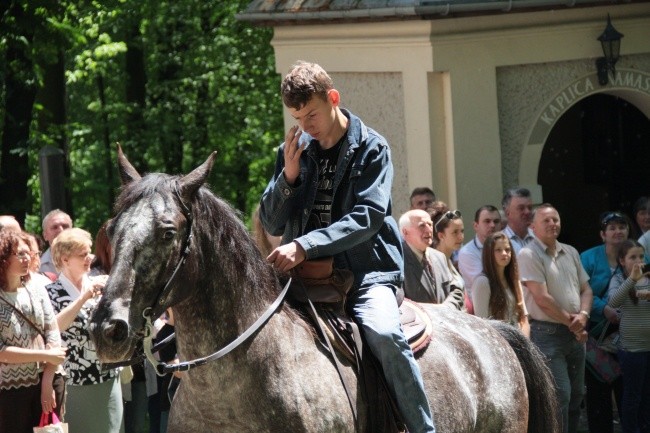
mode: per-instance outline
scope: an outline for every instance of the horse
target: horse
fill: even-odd
[[[215,153],[186,176],[151,173],[141,177],[119,148],[118,157],[122,186],[108,230],[114,255],[112,269],[100,301],[91,319],[90,330],[101,362],[127,361],[145,337],[148,317],[155,318],[170,306],[174,312],[177,347],[181,360],[199,359],[234,341],[277,300],[283,288],[274,269],[266,262],[235,210],[204,185],[214,163]],[[329,353],[317,340],[316,333],[303,314],[284,301],[261,327],[227,355],[185,372],[171,406],[168,432],[237,432],[350,433],[364,430],[365,400],[353,366],[341,354],[336,355],[343,366],[341,374],[352,390],[349,400]],[[434,323],[434,335],[418,359],[437,430],[444,433],[477,432],[489,433],[558,432],[555,390],[552,378],[541,354],[519,331],[507,324],[494,323],[439,305],[422,305]],[[353,407],[359,409],[359,419],[355,426]]]

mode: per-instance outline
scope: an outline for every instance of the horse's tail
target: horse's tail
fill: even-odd
[[[516,328],[503,322],[491,320],[490,324],[506,339],[516,354],[523,371],[528,392],[529,404],[528,433],[553,433],[560,432],[559,417],[559,409],[553,376],[544,360],[544,356],[531,341],[527,338]]]

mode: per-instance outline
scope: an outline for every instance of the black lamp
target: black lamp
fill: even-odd
[[[620,50],[620,43],[621,39],[624,35],[620,33],[613,27],[609,14],[608,13],[606,27],[602,34],[597,38],[601,43],[604,56],[596,60],[597,73],[600,86],[608,84],[608,73],[610,70],[614,76],[615,72],[615,65],[619,58]]]

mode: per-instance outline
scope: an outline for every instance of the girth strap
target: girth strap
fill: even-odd
[[[337,357],[334,349],[327,334],[323,328],[322,325],[318,319],[318,314],[314,305],[309,297],[305,288],[301,280],[297,280],[300,287],[304,292],[303,294],[307,300],[310,308],[310,313],[314,322],[323,336],[335,365],[338,374],[346,393],[353,417],[355,427],[355,431],[360,432],[358,422],[357,411],[352,398],[351,388],[343,375],[343,367]]]

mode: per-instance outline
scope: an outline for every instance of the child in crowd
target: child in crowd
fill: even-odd
[[[612,278],[609,289],[609,306],[620,309],[621,317],[619,330],[620,338],[618,357],[622,372],[624,384],[621,413],[621,422],[624,433],[650,432],[650,283],[649,272],[644,269],[644,249],[638,241],[630,239],[621,244],[618,256],[620,270]]]

